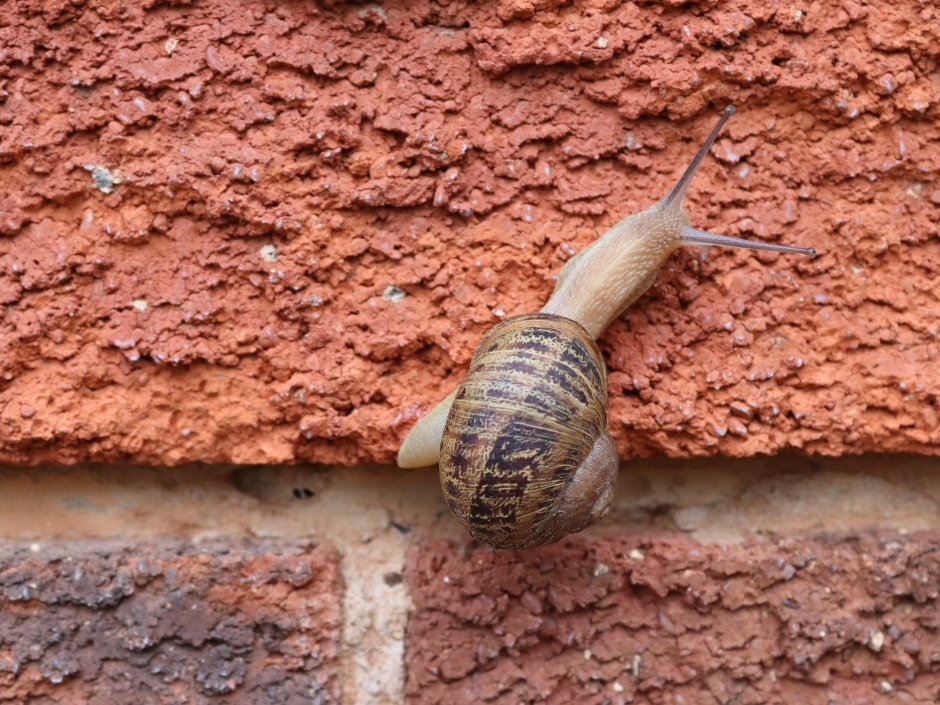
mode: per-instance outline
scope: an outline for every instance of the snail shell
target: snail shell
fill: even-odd
[[[558,315],[539,313],[512,317],[498,324],[486,335],[475,353],[467,376],[458,389],[446,421],[441,444],[440,477],[447,504],[473,537],[494,548],[527,548],[549,543],[581,530],[607,513],[618,468],[616,449],[607,431],[607,387],[605,362],[596,343],[580,323]]]

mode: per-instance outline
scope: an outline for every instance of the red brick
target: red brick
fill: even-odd
[[[687,206],[693,225],[716,232],[818,248],[817,259],[685,248],[667,263],[654,285],[599,340],[609,367],[609,427],[622,457],[750,456],[789,449],[828,455],[869,451],[936,454],[940,443],[938,331],[937,173],[940,166],[935,2],[916,0],[697,3],[588,1],[416,2],[0,0],[0,358],[0,462],[13,463],[133,462],[160,466],[190,463],[390,463],[413,422],[456,387],[483,335],[504,315],[540,310],[565,262],[617,221],[665,196],[726,103],[739,109],[690,188]]]
[[[432,542],[417,546],[410,555],[406,576],[416,610],[408,629],[408,703],[566,703],[619,705],[623,703],[854,704],[884,702],[888,689],[899,702],[935,702],[940,696],[940,570],[939,533],[915,535],[834,535],[732,546],[702,545],[684,537],[639,536],[606,540],[573,540],[526,553],[494,552],[474,546]]]
[[[289,545],[215,546],[194,547],[180,544],[124,546],[98,543],[68,547],[67,543],[35,552],[25,548],[8,548],[0,552],[0,702],[141,704],[150,703],[302,704],[339,702],[338,647],[342,585],[335,551],[322,546]]]

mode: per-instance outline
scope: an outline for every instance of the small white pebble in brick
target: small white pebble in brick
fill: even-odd
[[[883,633],[880,631],[876,631],[871,637],[867,645],[869,649],[876,653],[880,652],[883,646],[885,638]]]
[[[406,297],[406,293],[398,287],[394,285],[388,285],[384,291],[382,297],[387,300],[396,303]]]
[[[94,187],[106,194],[112,193],[114,186],[121,184],[121,178],[117,175],[110,172],[107,168],[92,164],[87,164],[84,168],[91,172]]]
[[[277,262],[277,252],[275,246],[268,244],[270,245],[265,245],[260,248],[259,253],[262,260],[266,262]]]
[[[617,693],[620,693],[624,691],[624,686],[620,683],[616,681],[612,684],[612,690]]]
[[[146,311],[148,307],[148,303],[143,299],[137,299],[130,302],[132,307],[138,311]]]
[[[637,549],[632,549],[629,553],[629,557],[634,560],[642,561],[645,557],[645,555],[641,550]]]
[[[879,684],[879,689],[881,693],[886,694],[893,692],[893,687],[891,683],[886,680],[882,680]]]

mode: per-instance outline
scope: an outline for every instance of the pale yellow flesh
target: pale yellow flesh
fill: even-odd
[[[397,461],[399,467],[406,468],[415,468],[438,464],[440,447],[446,421],[457,392],[456,390],[447,397],[417,422],[406,437],[399,451]]]
[[[623,219],[565,265],[560,274],[553,293],[541,312],[564,316],[580,323],[595,340],[628,306],[645,293],[655,280],[663,263],[681,243],[679,230],[689,222],[686,214],[678,208],[664,208],[661,202],[646,211]]]

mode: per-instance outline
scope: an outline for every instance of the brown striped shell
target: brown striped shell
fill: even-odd
[[[607,381],[605,363],[594,340],[579,323],[561,316],[541,313],[511,317],[492,328],[476,350],[467,376],[459,388],[447,418],[440,449],[440,478],[445,497],[453,513],[476,539],[495,548],[525,548],[546,544],[583,529],[607,512],[618,467],[616,450],[606,428]]]

